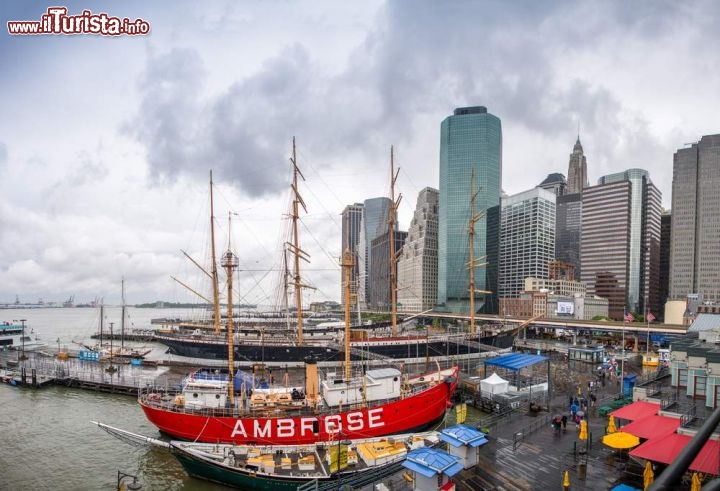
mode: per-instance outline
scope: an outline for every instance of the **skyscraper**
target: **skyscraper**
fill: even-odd
[[[599,178],[597,186],[586,188],[583,193],[582,205],[581,260],[581,279],[588,287],[588,292],[609,299],[609,316],[621,320],[627,310],[643,314],[647,310],[658,313],[659,303],[660,220],[661,210],[661,194],[651,181],[647,172],[638,168]]]
[[[579,135],[570,155],[568,170],[567,187],[566,194],[582,193],[584,188],[587,187],[587,163],[580,140]]]
[[[351,272],[350,284],[351,294],[356,294],[358,290],[359,271],[358,252],[358,246],[360,241],[362,217],[364,206],[361,202],[346,206],[341,215],[342,219],[342,227],[341,252],[348,250],[353,254],[353,268]],[[345,298],[343,291],[343,279],[341,275],[341,302],[344,306]]]
[[[524,288],[524,280],[529,277],[538,278],[548,278],[549,263],[555,259],[555,193],[541,188],[536,188],[505,198],[501,200],[498,288],[498,295],[501,299],[509,297],[517,297]]]
[[[419,193],[415,210],[398,262],[398,294],[397,299],[401,311],[421,312],[433,308],[437,300],[438,256],[438,222],[439,190],[427,187]]]
[[[556,203],[556,222],[555,255],[556,259],[574,265],[574,270],[575,278],[580,278],[581,274],[580,246],[582,223],[582,194],[578,193],[557,196]]]
[[[488,224],[498,225],[497,221],[489,220],[490,208],[498,207],[500,203],[502,172],[502,135],[500,119],[487,112],[486,106],[456,108],[453,114],[441,123],[440,168],[439,245],[438,250],[438,304],[454,312],[466,312],[469,307],[469,273],[467,265],[469,258],[469,226],[471,215],[471,197],[475,194],[476,212],[487,210],[488,214],[475,222],[473,252],[475,258],[482,258],[498,244],[488,244],[488,237],[498,237],[497,230],[488,229]],[[475,276],[475,285],[478,290],[497,291],[489,270],[497,267],[496,258],[488,257],[488,266],[483,275],[480,269]],[[478,298],[476,305],[482,306],[482,298]],[[471,189],[473,173],[475,189]]]
[[[678,149],[674,156],[672,194],[671,241],[670,256],[670,300],[683,300],[691,293],[700,294],[705,301],[720,301],[720,218],[720,138],[720,134],[703,136],[700,141],[687,148]]]
[[[390,243],[388,230],[384,233],[373,239],[370,245],[370,252],[372,259],[370,268],[368,272],[369,280],[369,292],[368,305],[371,309],[384,310],[391,310],[392,306],[391,297],[392,294],[390,272]],[[407,233],[402,231],[395,231],[393,235],[394,237],[394,250],[399,251],[402,249]]]
[[[388,232],[389,216],[391,205],[391,198],[383,197],[365,200],[363,204],[363,214],[361,228],[360,239],[358,244],[359,282],[359,289],[358,293],[360,302],[366,305],[370,302],[370,291],[371,287],[370,278],[370,273],[372,266],[372,255],[371,244],[374,239]],[[397,220],[395,220],[396,225],[395,229],[397,230]]]
[[[671,215],[670,211],[665,210],[661,216],[660,262],[659,291],[660,310],[657,314],[653,313],[657,319],[664,320],[664,304],[669,298],[670,264],[671,227]]]

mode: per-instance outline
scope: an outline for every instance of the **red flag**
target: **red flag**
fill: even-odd
[[[633,317],[632,313],[627,313],[624,317],[625,321],[629,322],[633,322],[634,321],[634,317]]]
[[[647,320],[648,322],[652,322],[656,319],[654,315],[650,312],[648,312],[647,316]]]

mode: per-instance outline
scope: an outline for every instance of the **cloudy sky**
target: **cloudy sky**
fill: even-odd
[[[509,195],[532,188],[552,172],[565,173],[579,123],[591,183],[600,176],[630,168],[647,168],[670,208],[673,151],[705,134],[719,133],[720,83],[720,6],[714,1],[569,2],[501,1],[299,1],[117,2],[101,4],[111,16],[145,19],[152,26],[149,36],[10,36],[5,26],[9,20],[39,20],[51,4],[14,0],[0,3],[3,31],[0,44],[0,302],[62,301],[74,295],[76,304],[102,297],[106,303],[119,303],[121,278],[125,278],[127,302],[197,300],[170,276],[204,292],[203,275],[182,253],[182,249],[203,265],[208,255],[209,171],[213,170],[219,250],[230,240],[240,259],[240,291],[244,302],[274,303],[282,264],[282,242],[287,225],[292,137],[297,139],[298,162],[307,180],[300,187],[308,208],[300,227],[301,243],[311,257],[305,278],[318,289],[306,292],[306,301],[339,299],[340,213],[345,205],[389,193],[389,148],[395,146],[401,194],[400,227],[406,230],[420,189],[438,186],[439,123],[459,106],[484,105],[503,122],[503,188]],[[93,2],[66,2],[70,14],[101,11]]]

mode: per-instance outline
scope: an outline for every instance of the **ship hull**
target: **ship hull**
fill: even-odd
[[[363,358],[359,353],[366,351],[373,355],[396,359],[445,357],[455,355],[464,355],[478,352],[478,349],[460,342],[446,341],[404,340],[390,340],[368,344],[352,345],[357,350],[350,355],[353,362]],[[289,344],[285,346],[253,344],[249,343],[234,345],[234,356],[236,360],[250,362],[303,362],[305,358],[312,354],[318,361],[344,361],[344,355],[342,351],[331,346],[298,346]],[[158,337],[156,340],[168,347],[171,354],[188,357],[211,359],[227,359],[227,344],[222,342],[214,343],[167,337]],[[512,347],[514,334],[499,334],[478,339],[482,345],[491,346],[496,349],[504,349]]]
[[[223,415],[224,410],[217,411],[218,415],[213,414],[212,410],[197,412],[171,406],[164,407],[148,403],[140,397],[139,402],[148,420],[161,431],[175,438],[214,443],[296,445],[331,440],[339,429],[344,438],[355,439],[376,437],[425,429],[443,418],[457,383],[457,368],[454,375],[413,395],[381,405],[363,408],[320,412],[309,410],[284,413],[281,417],[259,417]]]

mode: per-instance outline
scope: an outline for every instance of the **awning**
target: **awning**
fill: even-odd
[[[444,474],[451,477],[460,472],[463,468],[459,458],[438,449],[426,448],[419,448],[411,451],[407,454],[406,459],[402,464],[403,467],[419,473],[424,476],[429,478],[438,474]]]
[[[640,438],[646,439],[657,438],[671,433],[675,433],[680,424],[680,419],[664,416],[656,415],[652,415],[634,421],[622,427],[622,431],[628,433],[632,434]]]
[[[658,403],[651,403],[643,401],[637,401],[611,412],[615,419],[621,419],[633,421],[641,419],[648,416],[655,415],[659,412],[661,405]]]
[[[490,365],[517,371],[528,366],[546,361],[550,358],[544,356],[518,353],[512,353],[503,355],[489,359],[484,362],[486,366]]]
[[[692,437],[675,433],[671,433],[663,437],[650,439],[630,452],[631,456],[662,463],[669,464],[674,460],[690,441]],[[720,463],[718,457],[720,453],[720,443],[715,440],[708,440],[688,468],[691,470],[713,475],[720,475]]]

